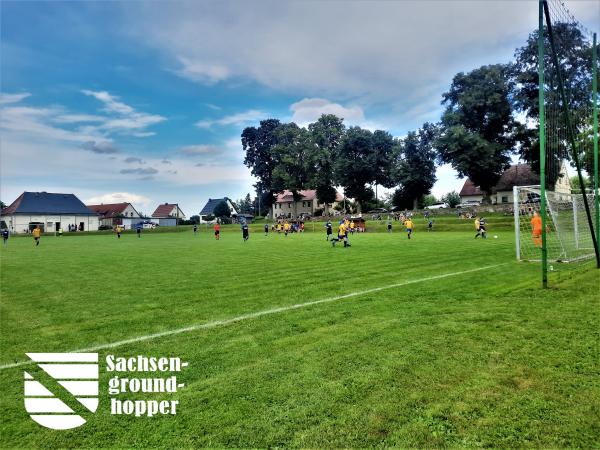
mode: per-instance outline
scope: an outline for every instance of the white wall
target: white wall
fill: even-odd
[[[468,195],[462,196],[461,194],[461,201],[463,202],[471,200],[482,202],[483,198],[483,195]]]
[[[99,226],[99,221],[98,216],[55,215],[38,215],[14,214],[7,216],[2,216],[2,220],[4,220],[12,233],[25,233],[29,228],[29,222],[37,222],[44,223],[44,232],[53,232],[59,230],[55,230],[55,223],[60,221],[60,227],[67,233],[69,224],[79,226],[79,222],[84,222],[84,231],[97,231]]]
[[[297,215],[306,214],[313,215],[317,207],[317,199],[309,200],[300,201],[296,202],[296,210],[294,208],[294,202],[290,202],[274,203],[272,210],[272,215],[273,219],[277,219],[279,216],[283,215],[287,218],[291,213],[291,217],[294,218],[294,210]]]
[[[129,217],[139,218],[140,216],[138,212],[133,208],[131,204],[130,203],[124,211],[123,210],[123,215],[126,217],[131,218]]]

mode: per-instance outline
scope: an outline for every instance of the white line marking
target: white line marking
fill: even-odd
[[[120,346],[188,332],[228,325],[234,323],[269,315],[303,308],[315,305],[332,302],[344,299],[408,285],[418,283],[446,278],[490,269],[505,265],[510,263],[500,263],[502,264],[491,265],[463,271],[455,272],[418,279],[406,281],[385,286],[364,290],[313,301],[270,309],[242,315],[233,318],[213,321],[200,324],[195,324],[190,326],[127,339],[84,349],[73,350],[69,353],[76,353],[95,352]],[[8,364],[0,365],[1,370],[32,364],[32,361],[21,361]]]

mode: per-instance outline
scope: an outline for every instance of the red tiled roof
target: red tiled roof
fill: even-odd
[[[539,184],[539,175],[532,171],[530,164],[523,164],[519,163],[511,166],[504,171],[495,187],[492,190],[492,192],[505,191],[510,191],[515,186],[522,186],[535,185]],[[484,195],[484,194],[477,185],[476,187],[471,180],[467,178],[459,195],[462,197],[467,196]]]
[[[16,211],[20,204],[25,194],[26,193],[22,193],[12,204],[5,208],[1,210],[0,214],[3,215],[13,214]]]
[[[175,204],[170,204],[166,203],[158,206],[152,215],[152,217],[158,217],[156,218],[164,217],[162,218],[170,217],[173,210],[178,206]]]
[[[111,218],[122,214],[129,205],[129,203],[125,202],[124,203],[110,204],[90,205],[86,205],[88,208],[106,218]]]
[[[276,203],[291,202],[293,201],[293,195],[291,191],[286,190],[277,195]],[[301,201],[311,200],[316,197],[316,190],[302,190],[298,192],[301,196]]]
[[[494,188],[493,192],[502,191],[509,191],[515,186],[520,186],[537,185],[540,181],[539,175],[533,172],[529,164],[516,164],[507,169],[503,174]]]
[[[483,193],[478,186],[475,186],[473,182],[468,178],[467,178],[461,190],[459,195],[462,197],[464,196],[468,196],[483,195]]]

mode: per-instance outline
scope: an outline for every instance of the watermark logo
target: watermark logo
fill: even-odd
[[[25,408],[35,422],[50,429],[61,430],[76,428],[87,422],[83,415],[96,412],[98,405],[98,383],[99,373],[97,353],[27,353],[28,357],[37,364],[33,369],[24,372],[24,384]]]

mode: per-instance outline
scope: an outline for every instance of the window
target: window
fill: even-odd
[[[292,205],[291,207],[291,203],[288,203],[288,209],[291,209]]]
[[[508,203],[508,196],[502,196],[501,202],[504,203]]]

